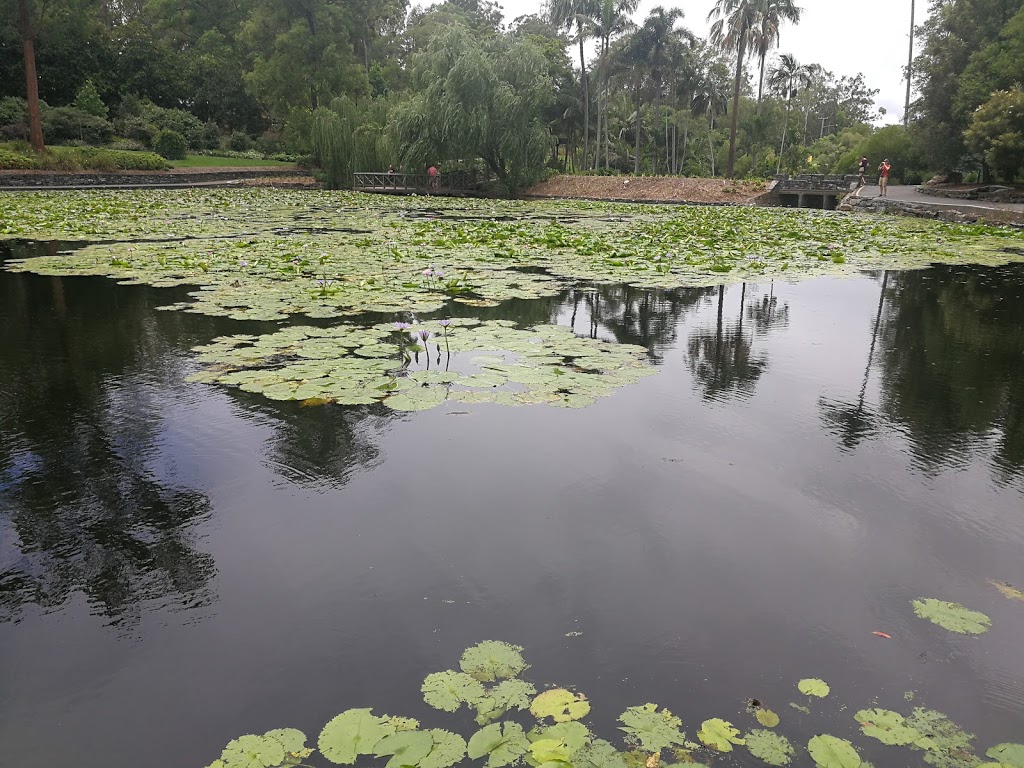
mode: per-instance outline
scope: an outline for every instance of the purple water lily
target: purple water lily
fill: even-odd
[[[428,340],[431,334],[430,331],[423,329],[425,330],[420,330],[418,334],[420,339],[425,342]]]
[[[247,267],[249,266],[249,262],[245,260],[241,260],[239,263],[240,268],[241,267]]]
[[[450,325],[451,321],[450,319],[442,319],[439,323],[443,328],[447,328]]]
[[[404,322],[394,322],[394,326],[396,330],[404,330],[409,328],[411,324]]]

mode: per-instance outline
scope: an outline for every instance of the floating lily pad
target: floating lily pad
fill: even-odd
[[[701,742],[712,749],[721,752],[731,752],[734,745],[742,745],[746,743],[740,736],[740,732],[730,723],[717,717],[704,721],[697,735]]]
[[[620,715],[619,720],[623,724],[620,728],[631,743],[639,746],[648,752],[655,752],[675,746],[683,746],[686,742],[685,734],[681,731],[682,721],[666,709],[659,710],[657,705],[648,703],[642,706],[632,707]]]
[[[986,632],[992,624],[989,617],[982,613],[968,609],[961,604],[928,598],[913,601],[915,612],[920,618],[924,618],[941,627],[955,633],[976,635]]]
[[[830,687],[824,680],[814,678],[800,680],[797,687],[800,692],[806,695],[823,698],[829,695],[830,691]]]
[[[760,724],[768,728],[775,728],[780,722],[780,716],[771,710],[764,708],[758,708],[755,713],[755,717]]]
[[[557,723],[580,719],[588,714],[590,710],[590,704],[582,694],[577,694],[564,689],[554,689],[540,693],[533,701],[530,707],[531,712],[539,719],[550,717]]]
[[[756,757],[770,766],[784,766],[789,764],[796,753],[792,745],[785,737],[767,730],[756,730],[748,733],[745,740],[747,749]]]
[[[854,717],[861,724],[863,733],[867,736],[874,738],[887,745],[908,745],[923,742],[920,746],[924,749],[928,746],[925,735],[908,724],[905,718],[897,712],[877,708],[858,711]]]
[[[503,681],[492,687],[475,705],[477,709],[477,724],[484,725],[501,717],[512,709],[523,710],[528,709],[536,692],[535,687],[529,682],[517,679]]]
[[[358,756],[374,754],[374,749],[379,741],[394,732],[382,718],[373,715],[371,709],[350,709],[329,721],[320,734],[318,741],[318,748],[325,758],[336,764],[353,764]]]
[[[1016,743],[1002,743],[991,748],[986,751],[986,756],[995,760],[999,763],[1011,766],[1014,768],[1024,768],[1024,744]]]
[[[427,757],[433,747],[433,740],[429,734],[421,731],[403,731],[386,736],[378,741],[374,748],[377,757],[392,756],[385,768],[402,768],[402,766],[418,766],[421,760]]]
[[[486,682],[515,677],[522,673],[528,666],[522,656],[521,647],[498,641],[484,641],[466,650],[461,657],[460,664],[463,671],[480,681]]]
[[[1005,582],[990,580],[990,583],[1006,597],[1013,600],[1024,602],[1024,591],[1023,591],[1012,585]]]
[[[486,692],[482,684],[467,673],[448,670],[429,674],[421,687],[425,702],[431,706],[444,711],[455,712],[464,704],[474,706],[486,696]]]
[[[513,721],[488,725],[472,736],[468,744],[468,754],[470,758],[477,759],[487,756],[487,765],[491,768],[501,768],[515,763],[528,751],[530,744],[521,726]]]
[[[861,768],[862,761],[855,749],[849,741],[828,735],[820,735],[812,738],[808,744],[808,751],[818,768]]]
[[[226,768],[269,768],[273,766],[278,766],[285,760],[285,749],[278,740],[266,736],[244,735],[228,743],[220,758]]]
[[[467,745],[465,740],[459,735],[443,729],[431,729],[427,732],[430,736],[433,743],[431,750],[419,763],[419,768],[449,768],[461,762],[466,754]]]

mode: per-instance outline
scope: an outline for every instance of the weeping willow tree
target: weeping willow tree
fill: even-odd
[[[530,42],[507,35],[497,35],[480,40],[465,28],[454,24],[433,40],[427,50],[417,55],[411,64],[415,95],[397,111],[396,132],[404,163],[410,167],[425,166],[430,163],[460,161],[471,165],[480,159],[511,195],[540,178],[553,140],[544,122],[543,111],[553,98],[554,90],[543,53]]]
[[[314,157],[318,166],[324,170],[328,187],[334,189],[351,186],[353,173],[357,171],[380,171],[394,163],[396,156],[393,126],[389,121],[392,111],[391,106],[384,97],[356,101],[348,97],[334,98],[328,107],[316,110],[313,121],[312,138]]]

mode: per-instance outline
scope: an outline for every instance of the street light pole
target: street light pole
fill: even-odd
[[[911,12],[910,35],[908,62],[906,77],[907,83],[904,118],[904,126],[909,126],[909,114],[911,97],[912,81],[914,41],[915,5],[915,0],[911,0]]]

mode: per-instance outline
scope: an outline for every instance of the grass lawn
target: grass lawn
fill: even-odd
[[[187,155],[184,160],[169,161],[174,168],[232,167],[294,167],[294,163],[270,160],[228,157],[221,157],[201,155]]]

